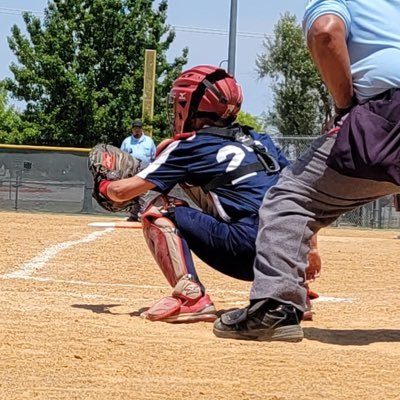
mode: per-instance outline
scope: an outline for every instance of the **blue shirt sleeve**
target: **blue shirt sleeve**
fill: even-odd
[[[289,165],[290,163],[289,161],[283,153],[280,148],[277,148],[278,160],[277,160],[279,165],[281,168],[282,169]]]
[[[303,19],[303,30],[306,37],[309,31],[316,19],[323,15],[329,14],[333,14],[341,18],[345,24],[346,30],[346,37],[350,33],[351,17],[345,0],[310,0],[307,5],[305,11]]]
[[[151,138],[152,144],[151,149],[151,153],[150,157],[151,161],[154,161],[155,158],[156,148],[154,141]]]
[[[281,169],[282,169],[289,165],[290,163],[280,148],[276,146],[274,142],[271,137],[267,134],[262,134],[263,141],[271,155],[275,158],[279,165]]]
[[[157,186],[152,190],[156,190],[167,193],[178,183],[184,180],[188,173],[188,167],[192,161],[194,162],[192,154],[179,146],[180,141],[176,141],[167,146],[167,148],[148,166],[137,174],[137,176],[150,182]]]

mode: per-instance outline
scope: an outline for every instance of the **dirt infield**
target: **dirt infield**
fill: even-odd
[[[139,316],[142,309],[170,291],[147,249],[140,229],[91,228],[88,223],[106,219],[102,217],[12,213],[0,212],[0,240],[2,251],[0,262],[0,399],[80,399],[89,400],[150,399],[259,400],[340,399],[387,400],[400,399],[400,240],[394,239],[400,232],[339,229],[326,229],[321,233],[319,241],[324,263],[323,275],[312,287],[322,295],[322,301],[315,303],[316,314],[313,322],[303,323],[306,340],[296,344],[247,342],[217,339],[212,333],[212,323],[177,325],[144,321]],[[246,304],[249,285],[226,277],[212,270],[197,260],[201,277],[219,310],[226,310]]]

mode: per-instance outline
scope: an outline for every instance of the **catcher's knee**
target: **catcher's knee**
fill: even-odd
[[[182,200],[164,196],[159,196],[152,200],[141,217],[143,228],[143,233],[147,244],[152,254],[164,275],[172,287],[176,285],[180,278],[189,273],[188,263],[193,261],[187,259],[191,256],[189,252],[185,252],[185,247],[182,239],[178,233],[174,222],[171,216],[174,207],[186,205],[188,204]]]
[[[144,216],[153,217],[162,216],[169,217],[173,216],[174,208],[182,206],[189,207],[189,204],[184,200],[180,199],[170,196],[163,195],[159,195],[150,201],[147,205],[142,215]]]

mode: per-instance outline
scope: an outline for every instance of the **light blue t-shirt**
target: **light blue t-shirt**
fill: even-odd
[[[134,138],[132,135],[124,139],[121,145],[121,150],[130,153],[132,156],[141,161],[141,169],[145,168],[150,162],[154,160],[155,156],[156,148],[155,144],[152,138],[143,134],[139,139]]]
[[[400,0],[310,0],[306,7],[303,22],[303,28],[306,35],[316,19],[325,14],[334,14],[341,18],[346,26],[348,47],[350,58],[353,84],[358,100],[363,102],[391,88],[400,88]]]

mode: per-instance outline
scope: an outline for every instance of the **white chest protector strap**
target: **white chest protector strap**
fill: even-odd
[[[184,252],[184,245],[182,240],[177,231],[175,224],[168,216],[171,207],[184,206],[189,206],[186,202],[176,198],[160,195],[151,201],[142,216],[143,233],[148,246],[159,267],[171,286],[174,287],[183,276],[189,274],[188,266],[188,262],[193,263],[193,260],[186,260],[187,257],[191,257],[190,252]]]

